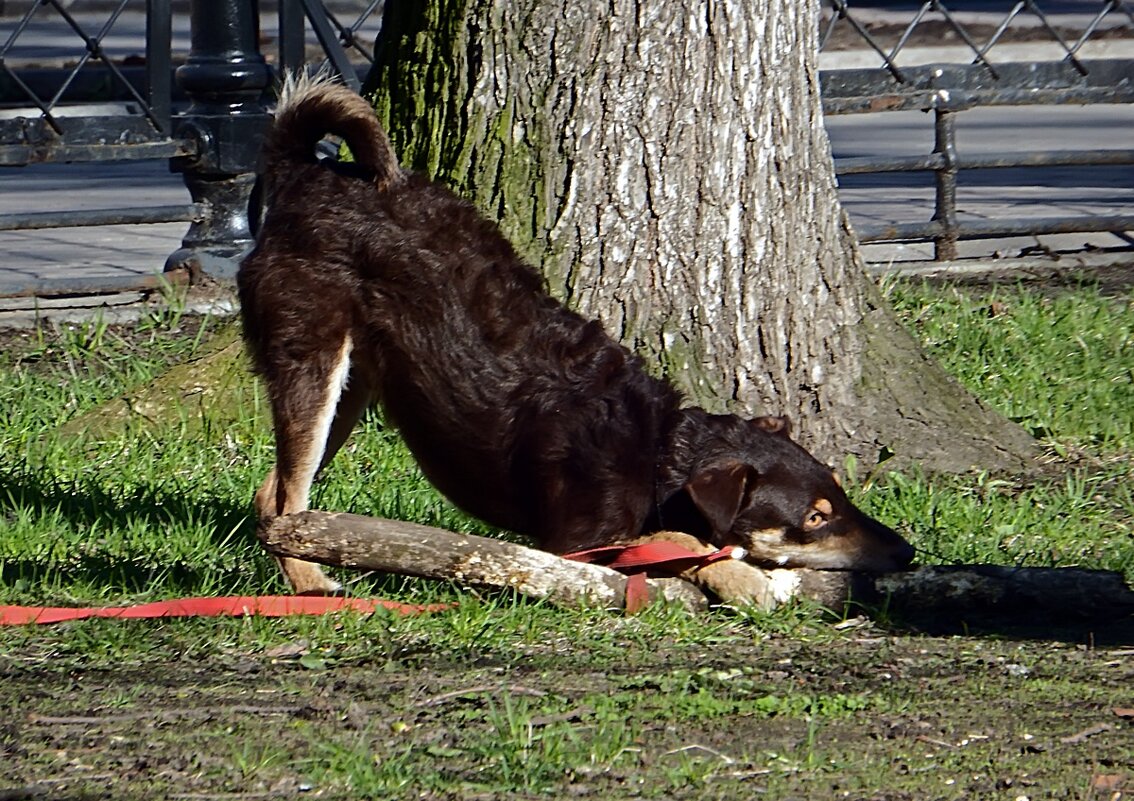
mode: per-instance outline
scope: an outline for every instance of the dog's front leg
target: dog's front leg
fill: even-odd
[[[341,589],[341,585],[326,575],[320,565],[288,557],[274,557],[278,565],[295,593],[310,595],[330,595],[338,593]],[[277,476],[277,470],[274,466],[255,495],[255,506],[259,520],[269,519],[279,515],[303,510],[276,511],[281,508],[277,503],[280,494]]]
[[[737,559],[722,559],[703,566],[691,568],[681,573],[680,577],[713,594],[725,604],[740,606],[752,606],[767,610],[774,608],[777,603],[768,574],[761,569]],[[661,531],[644,538],[638,542],[661,541],[671,542],[695,553],[714,553],[716,548],[691,535],[674,531]]]
[[[342,446],[371,400],[371,385],[365,376],[351,369],[352,339],[344,332],[337,350],[324,349],[317,351],[320,358],[285,371],[280,369],[269,382],[276,442],[276,463],[255,496],[255,506],[260,521],[308,509],[310,489],[316,476]],[[281,556],[276,561],[297,594],[336,594],[342,586],[327,576],[318,564]]]

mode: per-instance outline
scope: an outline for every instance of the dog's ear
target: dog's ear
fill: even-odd
[[[785,416],[761,416],[752,419],[751,422],[758,428],[768,433],[779,434],[785,437],[790,437],[792,430],[791,422],[789,418]]]
[[[752,466],[741,462],[730,462],[700,471],[694,474],[685,485],[685,491],[699,512],[709,524],[715,537],[723,535],[731,529],[738,515],[750,484],[756,481],[758,475]]]

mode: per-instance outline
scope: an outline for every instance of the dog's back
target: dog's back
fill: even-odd
[[[320,81],[299,83],[286,92],[265,149],[268,209],[255,248],[238,275],[246,335],[256,368],[266,378],[276,411],[277,442],[289,438],[286,421],[301,413],[275,397],[300,391],[299,372],[334,373],[333,355],[350,343],[348,393],[365,391],[367,402],[378,401],[402,434],[428,478],[455,503],[488,522],[534,536],[552,551],[636,535],[652,505],[653,480],[663,419],[679,406],[676,391],[645,373],[635,359],[595,322],[586,321],[549,297],[538,274],[520,261],[496,226],[446,189],[397,168],[386,136],[365,101],[344,88]],[[323,164],[315,160],[315,146],[326,132],[344,136],[355,163]]]
[[[446,189],[399,169],[385,134],[365,100],[343,88],[319,80],[292,82],[283,96],[276,125],[265,146],[268,208],[255,247],[237,274],[245,332],[255,366],[267,382],[277,443],[277,464],[256,495],[261,518],[305,510],[311,480],[342,444],[365,409],[378,401],[405,439],[427,477],[456,504],[491,524],[534,536],[543,548],[558,552],[619,543],[674,525],[716,545],[739,544],[768,565],[896,570],[909,562],[914,551],[899,535],[855,509],[830,471],[790,439],[786,421],[776,418],[745,419],[681,407],[679,395],[668,383],[647,375],[640,362],[601,329],[551,299],[535,271],[521,262],[496,226]],[[298,592],[335,589],[314,565],[284,559],[283,567]],[[314,148],[325,132],[342,135],[354,155],[354,163],[317,162]]]

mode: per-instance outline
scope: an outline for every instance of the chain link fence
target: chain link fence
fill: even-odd
[[[1134,48],[1119,49],[1098,46],[1128,39],[1134,31],[1134,7],[1126,0],[1098,0],[1070,3],[1020,1],[981,13],[953,11],[954,4],[932,0],[915,5],[906,20],[869,14],[844,0],[825,0],[821,33],[821,55],[840,49],[858,49],[858,58],[821,72],[823,106],[826,115],[877,113],[916,109],[932,115],[933,150],[922,155],[836,159],[836,171],[839,176],[910,172],[932,172],[935,185],[934,211],[930,220],[858,227],[861,242],[933,241],[936,260],[956,259],[959,239],[1080,232],[1123,232],[1134,230],[1134,214],[964,219],[957,211],[958,178],[963,171],[1027,167],[1032,168],[1126,166],[1134,164],[1134,149],[1117,147],[1104,149],[1023,150],[1009,140],[998,153],[967,154],[957,141],[957,117],[977,107],[1125,103],[1134,102]],[[1057,6],[1062,13],[1054,15],[1043,8]],[[1002,4],[982,3],[982,9]]]

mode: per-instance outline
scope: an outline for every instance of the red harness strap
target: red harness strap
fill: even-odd
[[[19,625],[52,623],[96,617],[125,619],[176,617],[257,616],[276,617],[299,615],[314,615],[347,609],[363,613],[371,613],[381,607],[405,615],[441,611],[451,607],[447,604],[412,605],[390,601],[331,596],[236,596],[230,597],[177,599],[124,607],[90,608],[0,606],[0,625]]]
[[[566,554],[562,558],[603,565],[627,574],[625,609],[628,614],[634,614],[642,610],[648,603],[649,594],[646,579],[647,575],[675,576],[691,568],[703,566],[720,560],[737,558],[736,547],[729,546],[710,553],[695,553],[675,543],[664,541],[655,541],[628,546],[607,546]]]
[[[669,576],[674,576],[692,567],[703,566],[720,560],[736,558],[734,546],[728,546],[710,553],[698,553],[687,549],[676,543],[665,541],[653,541],[635,545],[623,546],[606,546],[565,554],[563,558],[576,561],[600,564],[630,575],[645,572]]]

